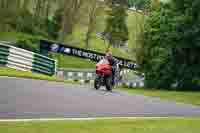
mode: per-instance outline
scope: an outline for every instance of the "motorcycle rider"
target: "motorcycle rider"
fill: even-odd
[[[106,53],[105,60],[106,58],[109,62],[109,63],[112,67],[112,85],[115,85],[115,77],[116,69],[117,61],[112,55],[112,51],[109,49]]]

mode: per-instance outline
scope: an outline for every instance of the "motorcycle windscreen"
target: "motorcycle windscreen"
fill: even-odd
[[[106,59],[101,59],[97,64],[97,65],[102,64],[109,64],[109,61]]]

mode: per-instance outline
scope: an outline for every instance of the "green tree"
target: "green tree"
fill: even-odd
[[[128,6],[131,7],[135,7],[135,8],[140,10],[149,9],[150,7],[151,0],[128,0]]]
[[[154,8],[147,20],[145,25],[144,42],[144,52],[143,69],[146,75],[146,83],[147,87],[160,88],[170,88],[172,84],[177,83],[177,88],[184,89],[198,89],[200,86],[199,82],[200,76],[200,59],[199,61],[200,56],[199,51],[200,53],[199,36],[200,30],[199,23],[200,21],[198,9],[200,6],[200,2],[197,0],[194,1],[190,0],[181,1],[183,0],[175,0],[170,3],[166,4],[161,4],[161,6],[158,10]]]
[[[90,40],[92,36],[92,34],[95,30],[97,25],[97,18],[102,11],[103,9],[101,7],[100,2],[99,4],[98,0],[89,0],[90,3],[89,6],[90,4],[89,8],[88,19],[88,23],[87,27],[88,27],[87,29],[85,43],[86,44],[85,46],[87,49],[90,45]]]
[[[126,44],[124,43],[128,41],[128,35],[129,35],[126,21],[128,14],[127,16],[126,8],[126,4],[123,3],[119,3],[122,1],[112,1],[112,3],[110,3],[110,11],[108,11],[108,16],[106,22],[106,27],[104,33],[105,37],[106,35],[108,40],[109,40],[110,44],[114,46],[119,45],[121,45]],[[120,5],[117,5],[118,4]]]
[[[60,9],[63,10],[62,22],[62,26],[59,37],[59,39],[62,43],[65,39],[65,37],[67,34],[71,34],[73,31],[74,26],[76,25],[80,18],[80,11],[82,10],[80,10],[84,2],[83,0],[68,0],[66,1],[66,0],[62,2],[64,3],[60,3]]]
[[[59,33],[62,29],[62,25],[63,21],[62,18],[63,20],[63,9],[57,9],[55,12],[53,17],[51,21],[48,21],[48,30],[49,36],[53,37],[54,39],[58,39],[59,35]]]

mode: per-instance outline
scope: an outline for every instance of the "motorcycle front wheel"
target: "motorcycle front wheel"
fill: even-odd
[[[96,90],[100,89],[101,85],[101,77],[97,75],[94,82],[94,87]]]
[[[112,83],[112,76],[110,76],[106,78],[105,83],[107,91],[112,91],[112,86],[113,88]]]

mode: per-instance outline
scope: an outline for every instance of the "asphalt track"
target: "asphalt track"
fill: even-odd
[[[140,95],[131,95],[125,92],[117,91],[111,92],[107,92],[103,90],[95,91],[91,86],[69,85],[61,83],[57,83],[51,82],[26,79],[0,77],[0,119],[26,119],[49,118],[67,118],[108,117],[160,117],[183,116],[196,117],[200,116],[200,107],[180,103],[176,103],[172,101],[161,100],[157,98],[148,97]]]

